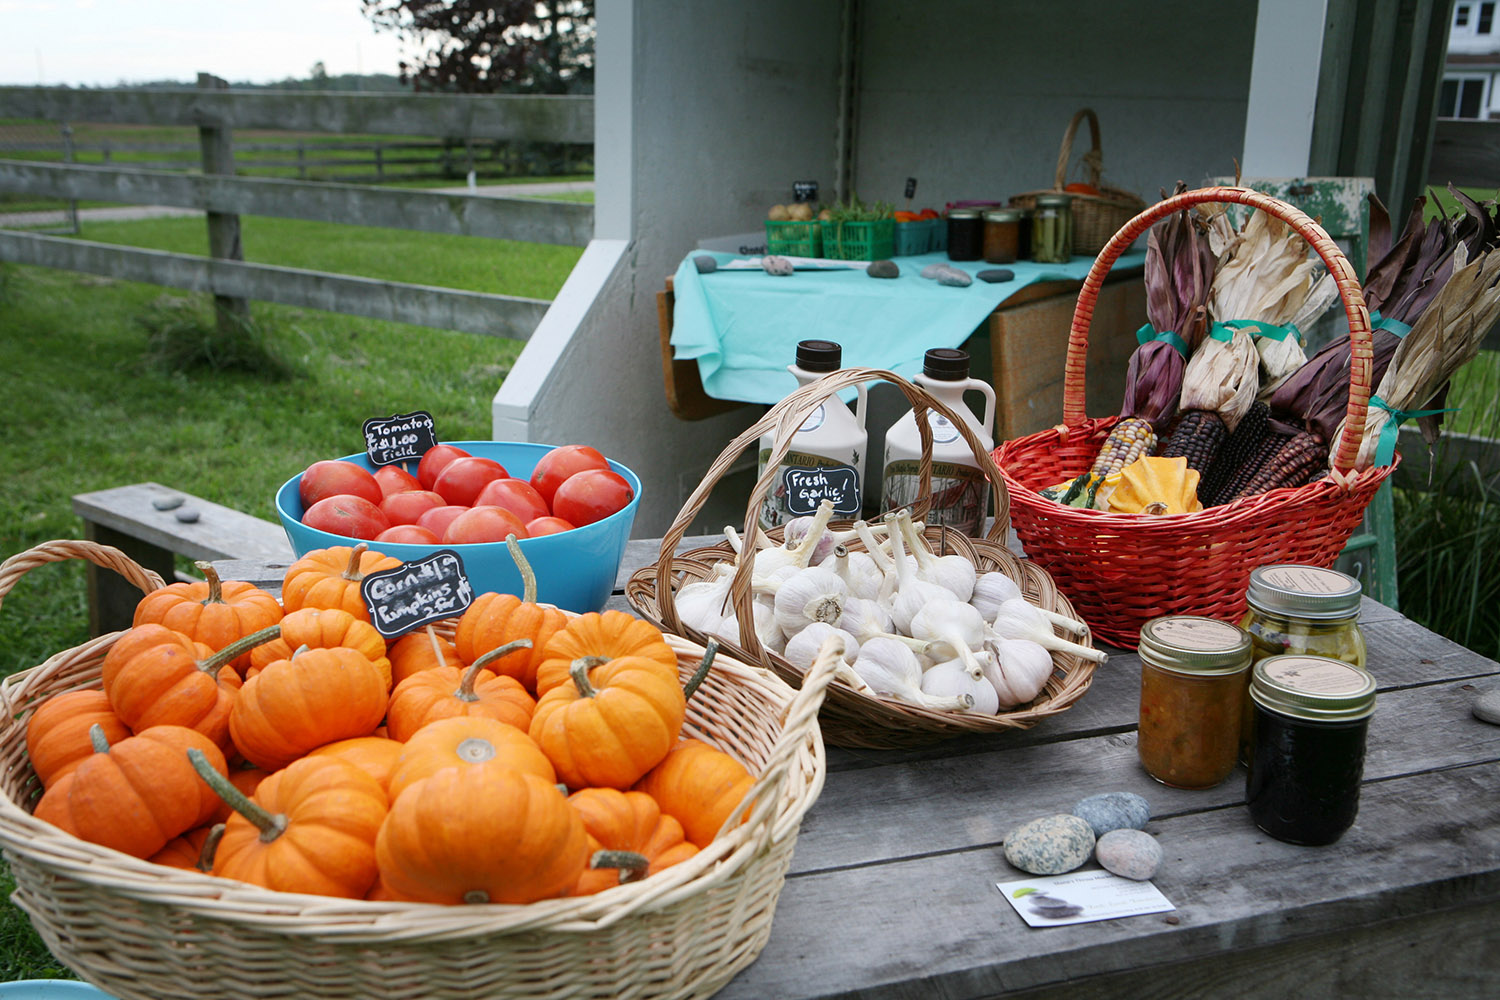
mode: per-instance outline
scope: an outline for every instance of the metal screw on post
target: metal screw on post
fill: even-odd
[[[203,174],[207,177],[218,175],[233,176],[235,172],[232,129],[213,125],[201,125],[199,131]],[[206,215],[208,230],[210,255],[215,259],[243,261],[239,214],[208,211]],[[250,321],[248,299],[214,293],[217,326],[222,336],[238,336]],[[197,87],[208,90],[229,89],[227,81],[207,73],[198,73]],[[204,114],[205,120],[213,120],[216,116],[210,110]]]

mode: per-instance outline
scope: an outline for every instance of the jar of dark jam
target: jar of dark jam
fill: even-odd
[[[1021,211],[1014,209],[994,209],[984,213],[983,259],[989,263],[999,264],[1012,263],[1018,259],[1020,252],[1020,237]]]
[[[1288,655],[1264,659],[1254,664],[1250,688],[1254,719],[1254,734],[1247,781],[1246,802],[1255,825],[1273,837],[1290,843],[1313,846],[1335,843],[1353,824],[1357,814],[1369,719],[1374,710],[1376,682],[1369,673],[1339,660],[1305,655]]]
[[[984,225],[981,213],[978,209],[951,209],[947,216],[947,256],[952,261],[976,261],[981,259],[983,251]]]
[[[1358,622],[1362,592],[1360,581],[1337,570],[1296,564],[1273,564],[1252,569],[1246,597],[1248,609],[1240,624],[1251,637],[1253,661],[1288,654],[1307,654],[1337,659],[1363,669],[1366,665],[1366,643]],[[1245,723],[1242,729],[1242,760],[1248,762],[1251,731],[1251,702],[1245,701]]]
[[[1210,788],[1222,782],[1234,768],[1237,758],[1245,684],[1244,676],[1250,665],[1250,643],[1243,630],[1231,624],[1200,616],[1168,616],[1149,620],[1141,629],[1138,651],[1141,663],[1141,687],[1137,749],[1142,764],[1152,778],[1170,786],[1191,789]]]

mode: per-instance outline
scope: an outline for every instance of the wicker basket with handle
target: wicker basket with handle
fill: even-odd
[[[1073,226],[1072,252],[1077,255],[1096,255],[1120,227],[1146,206],[1144,200],[1131,192],[1102,184],[1102,152],[1098,119],[1093,109],[1085,108],[1075,113],[1066,130],[1061,145],[1052,189],[1028,192],[1011,197],[1010,203],[1013,207],[1034,209],[1038,195],[1067,193],[1071,198]],[[1088,182],[1099,194],[1065,191],[1075,136],[1080,123],[1088,121],[1092,142],[1091,148],[1082,158]]]
[[[763,475],[750,493],[743,538],[756,538],[757,516],[796,431],[810,414],[842,389],[881,379],[897,386],[912,404],[923,450],[919,468],[919,497],[913,516],[923,517],[931,504],[931,430],[928,409],[947,417],[969,445],[994,489],[994,522],[987,538],[974,539],[941,525],[926,526],[925,534],[935,552],[962,554],[973,562],[977,572],[1000,571],[1015,581],[1032,605],[1070,617],[1077,617],[1044,569],[1015,557],[1005,545],[1009,523],[1009,496],[992,459],[964,421],[926,391],[890,371],[852,367],[834,372],[793,392],[729,444],[712,465],[663,538],[660,561],[631,575],[625,595],[637,612],[669,632],[704,641],[703,633],[682,623],[675,604],[675,591],[687,583],[712,578],[714,564],[736,560],[729,543],[672,555],[714,487],[744,449],[755,445],[765,433],[774,433],[775,444]],[[825,740],[837,746],[884,749],[922,746],[960,735],[1026,728],[1071,706],[1090,687],[1094,661],[1068,653],[1055,653],[1053,673],[1042,693],[1033,702],[993,715],[940,711],[862,694],[838,679],[831,684],[820,713]],[[731,589],[742,641],[724,645],[734,656],[768,667],[793,684],[805,683],[801,670],[761,644],[752,625],[751,559],[740,562]],[[764,533],[778,545],[783,539],[782,527]],[[846,544],[852,550],[864,550],[857,540]],[[830,527],[847,528],[851,522],[837,522]]]
[[[1063,423],[1052,429],[1002,443],[994,453],[1012,496],[1012,521],[1028,555],[1050,570],[1099,637],[1135,649],[1143,622],[1165,614],[1193,614],[1237,622],[1246,609],[1245,596],[1251,569],[1271,562],[1331,566],[1392,466],[1353,472],[1371,388],[1371,326],[1359,282],[1338,246],[1312,219],[1291,206],[1251,189],[1216,187],[1186,192],[1166,199],[1134,218],[1111,239],[1094,263],[1079,295],[1071,327],[1065,369]],[[1297,488],[1283,488],[1192,513],[1163,516],[1109,513],[1067,507],[1040,496],[1038,490],[1086,471],[1118,417],[1088,419],[1085,410],[1085,373],[1089,328],[1097,295],[1114,260],[1158,220],[1204,203],[1235,203],[1262,210],[1290,225],[1313,247],[1335,278],[1348,321],[1351,342],[1350,389],[1345,419],[1352,432],[1341,437],[1329,477]]]
[[[29,814],[40,787],[26,757],[26,721],[43,698],[69,690],[99,687],[101,660],[122,633],[111,633],[59,654],[0,683],[5,718],[0,724],[0,843],[18,886],[12,900],[27,913],[53,954],[87,980],[122,1000],[294,997],[453,1000],[478,996],[514,998],[703,998],[715,993],[763,949],[803,814],[819,794],[827,767],[815,714],[836,662],[832,652],[816,661],[800,693],[766,672],[721,655],[689,703],[683,733],[712,743],[746,764],[758,779],[740,809],[700,854],[652,876],[590,896],[516,905],[447,906],[350,900],[275,892],[238,882],[152,864],[76,838]],[[145,592],[162,584],[115,549],[88,542],[53,542],[16,555],[0,567],[0,600],[28,568],[78,557],[121,572]],[[670,635],[683,679],[690,677],[704,648]]]

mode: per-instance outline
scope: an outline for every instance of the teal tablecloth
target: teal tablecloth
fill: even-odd
[[[822,338],[842,344],[844,366],[885,368],[908,377],[920,371],[924,352],[933,347],[959,347],[1003,301],[1028,284],[1049,280],[1083,280],[1094,259],[1080,256],[1065,264],[1037,264],[1025,260],[1003,266],[1015,272],[1014,280],[992,284],[976,280],[966,288],[947,286],[919,276],[925,266],[942,261],[973,274],[994,266],[983,262],[952,263],[943,252],[895,259],[902,272],[896,279],[872,279],[861,270],[799,271],[786,278],[748,270],[699,274],[691,259],[706,252],[698,250],[684,258],[674,276],[675,307],[671,340],[675,359],[696,359],[706,394],[721,399],[774,405],[798,385],[786,369],[793,361],[797,341]],[[1115,271],[1140,269],[1144,263],[1144,250],[1122,255],[1113,266]],[[734,254],[711,253],[721,264],[738,259]]]

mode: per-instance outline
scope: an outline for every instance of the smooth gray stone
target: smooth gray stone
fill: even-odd
[[[700,255],[693,258],[694,265],[698,273],[714,273],[717,269],[717,262],[715,258],[705,255]]]
[[[789,260],[782,256],[768,255],[762,258],[762,268],[768,275],[777,276],[791,276],[794,272],[794,266]]]
[[[175,516],[179,522],[188,523],[193,523],[198,521],[200,517],[200,512],[194,508],[183,508],[176,511]]]
[[[920,273],[921,277],[929,279],[936,279],[942,271],[950,269],[948,265],[938,262],[925,266]]]
[[[1004,852],[1007,860],[1016,867],[1031,874],[1041,875],[1062,874],[1078,868],[1090,858],[1096,845],[1092,829],[1086,821],[1074,815],[1058,814],[1030,821],[1011,832],[1004,840]]]
[[[897,278],[900,274],[899,266],[890,260],[879,260],[871,263],[866,270],[867,275],[876,278]]]
[[[1142,830],[1150,818],[1150,807],[1146,799],[1138,794],[1125,792],[1112,792],[1089,796],[1079,801],[1073,808],[1073,814],[1086,820],[1091,826],[1096,837],[1101,837],[1111,831],[1121,829]]]
[[[1007,268],[993,268],[981,270],[975,276],[980,280],[990,283],[996,283],[1014,280],[1015,276],[1014,272]]]
[[[1156,838],[1138,829],[1116,829],[1105,834],[1098,839],[1095,849],[1095,857],[1101,866],[1112,873],[1127,878],[1140,881],[1151,879],[1159,870],[1164,853]]]
[[[1478,693],[1475,697],[1472,704],[1472,712],[1475,717],[1490,724],[1500,725],[1500,687],[1492,687]]]
[[[179,496],[177,497],[165,497],[157,498],[152,500],[152,506],[157,510],[166,511],[175,509],[184,503],[184,498]]]
[[[940,284],[957,287],[969,287],[972,283],[972,277],[966,272],[950,267],[946,267],[937,275],[937,279]]]

